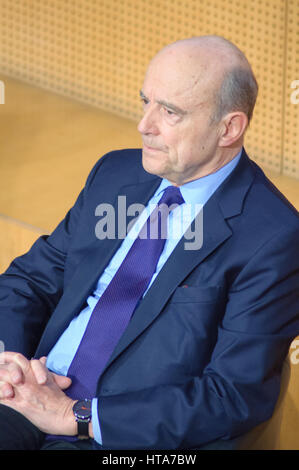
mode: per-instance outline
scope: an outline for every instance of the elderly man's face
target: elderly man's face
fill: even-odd
[[[205,175],[217,169],[218,154],[219,126],[210,124],[210,119],[214,110],[213,99],[213,91],[215,87],[215,78],[206,71],[204,63],[201,65],[193,59],[181,53],[176,54],[174,50],[155,58],[149,66],[140,95],[143,103],[144,115],[138,126],[143,140],[143,165],[146,171],[166,178],[175,185],[179,185]]]

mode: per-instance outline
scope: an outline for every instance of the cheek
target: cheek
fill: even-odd
[[[172,152],[172,157],[173,161],[176,161],[179,167],[184,168],[186,164],[188,164],[194,153],[196,154],[198,149],[198,143],[196,138],[192,138],[187,132],[180,132],[175,135],[173,139],[171,148]]]
[[[198,132],[193,131],[192,133],[188,133],[182,137],[180,145],[181,152],[184,153],[185,157],[190,160],[194,160],[194,158],[197,158],[209,147],[211,135],[208,133],[197,131]]]
[[[178,130],[174,128],[164,134],[164,140],[166,147],[167,145],[169,155],[172,160],[177,160],[184,149],[186,143],[184,134]]]
[[[176,165],[178,170],[180,169],[184,169],[192,159],[197,154],[200,149],[201,139],[197,130],[197,128],[195,132],[192,125],[192,130],[190,127],[186,127],[182,126],[175,126],[172,128],[163,129],[161,133],[164,143],[168,150],[168,156],[171,163]]]

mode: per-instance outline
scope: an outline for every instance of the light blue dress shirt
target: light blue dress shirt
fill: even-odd
[[[133,226],[98,280],[97,287],[87,300],[87,306],[72,321],[49,353],[47,359],[47,368],[61,375],[67,375],[69,367],[79,346],[91,315],[96,304],[108,285],[127,254],[146,219],[154,209],[164,190],[172,184],[164,178],[160,185]],[[148,287],[149,288],[186,230],[201,209],[219,186],[233,170],[239,161],[242,152],[240,151],[230,162],[215,172],[206,176],[182,185],[180,189],[185,203],[170,213],[168,219],[168,236],[163,250],[158,262],[157,267]],[[98,414],[98,401],[96,397],[92,401],[92,422],[94,437],[97,443],[102,444],[102,439]]]

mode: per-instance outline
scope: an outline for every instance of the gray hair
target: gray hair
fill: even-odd
[[[248,116],[248,124],[252,117],[253,112],[258,92],[258,84],[254,75],[250,68],[235,65],[225,72],[221,85],[214,94],[214,99],[215,107],[213,115],[211,117],[211,123],[219,122],[224,115],[230,112],[237,111],[242,111]]]

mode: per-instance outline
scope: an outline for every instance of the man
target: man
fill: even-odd
[[[123,150],[106,155],[96,164],[74,206],[51,236],[40,238],[26,255],[15,260],[1,279],[0,332],[7,351],[2,354],[0,418],[5,424],[0,440],[2,448],[49,448],[148,449],[203,448],[210,443],[212,448],[218,448],[271,417],[279,392],[281,370],[291,342],[299,333],[299,284],[298,213],[266,178],[260,168],[248,158],[243,148],[244,135],[251,118],[257,94],[257,85],[248,61],[236,46],[220,37],[207,36],[179,41],[164,48],[150,63],[141,92],[144,114],[138,128],[143,140],[143,150]],[[143,245],[139,233],[149,214],[141,211],[137,236],[100,239],[99,226],[95,236],[95,214],[103,215],[98,206],[119,208],[119,196],[126,196],[126,206],[155,204],[167,193],[175,194],[176,207],[168,212],[168,232],[177,233],[180,222],[179,210],[187,206],[193,208],[183,225],[186,234],[180,240],[169,237],[156,254],[156,243]],[[202,229],[202,242],[187,245],[187,233],[195,234]],[[141,280],[155,255],[157,259],[150,275]],[[81,433],[92,439],[68,442],[70,436],[75,438]],[[128,262],[134,250],[138,255],[129,267]],[[127,319],[127,303],[133,302]],[[118,334],[119,323],[122,319],[124,324]],[[76,419],[85,429],[78,429]]]

